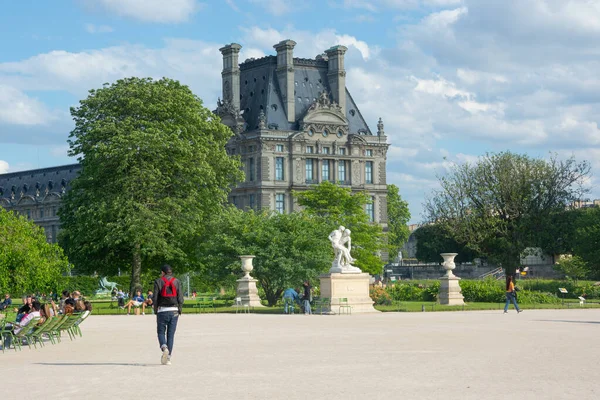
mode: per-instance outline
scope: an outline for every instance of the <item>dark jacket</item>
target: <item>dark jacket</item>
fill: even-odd
[[[181,282],[177,279],[174,280],[173,285],[175,286],[177,293],[177,297],[164,297],[161,295],[162,289],[165,284],[162,278],[158,278],[154,283],[153,298],[153,305],[155,313],[158,312],[158,307],[178,307],[179,312],[181,315],[182,307],[184,302],[184,298],[183,293]],[[171,275],[165,275],[164,277],[168,280],[174,277]]]

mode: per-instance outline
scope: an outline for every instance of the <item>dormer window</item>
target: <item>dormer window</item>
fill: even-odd
[[[325,129],[322,134],[324,136],[322,137],[326,137],[330,134],[329,133],[327,129]]]

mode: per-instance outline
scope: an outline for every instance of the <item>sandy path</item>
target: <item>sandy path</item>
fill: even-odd
[[[61,344],[30,351],[0,353],[0,365],[2,386],[31,392],[26,398],[63,399],[121,399],[133,397],[137,399],[401,399],[594,399],[600,397],[600,344],[600,310],[527,310],[518,315],[513,311],[505,316],[499,311],[424,313],[387,313],[345,316],[225,315],[185,315],[180,318],[172,366],[162,366],[156,338],[154,316],[92,316],[81,326],[85,336],[72,342],[66,337]],[[24,382],[36,379],[35,386],[24,389]]]

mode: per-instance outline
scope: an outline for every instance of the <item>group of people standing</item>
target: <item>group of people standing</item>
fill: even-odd
[[[290,303],[294,303],[301,304],[305,315],[309,315],[312,314],[311,306],[312,298],[312,291],[313,289],[309,281],[305,281],[303,284],[303,294],[301,298],[298,292],[302,291],[298,288],[289,288],[285,290],[283,294],[284,306],[284,311],[286,315],[290,312],[289,307]]]

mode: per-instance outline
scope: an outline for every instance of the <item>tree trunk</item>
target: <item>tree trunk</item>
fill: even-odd
[[[132,268],[131,272],[130,293],[130,299],[134,296],[137,290],[142,290],[141,281],[141,254],[140,245],[136,244],[133,249]]]

